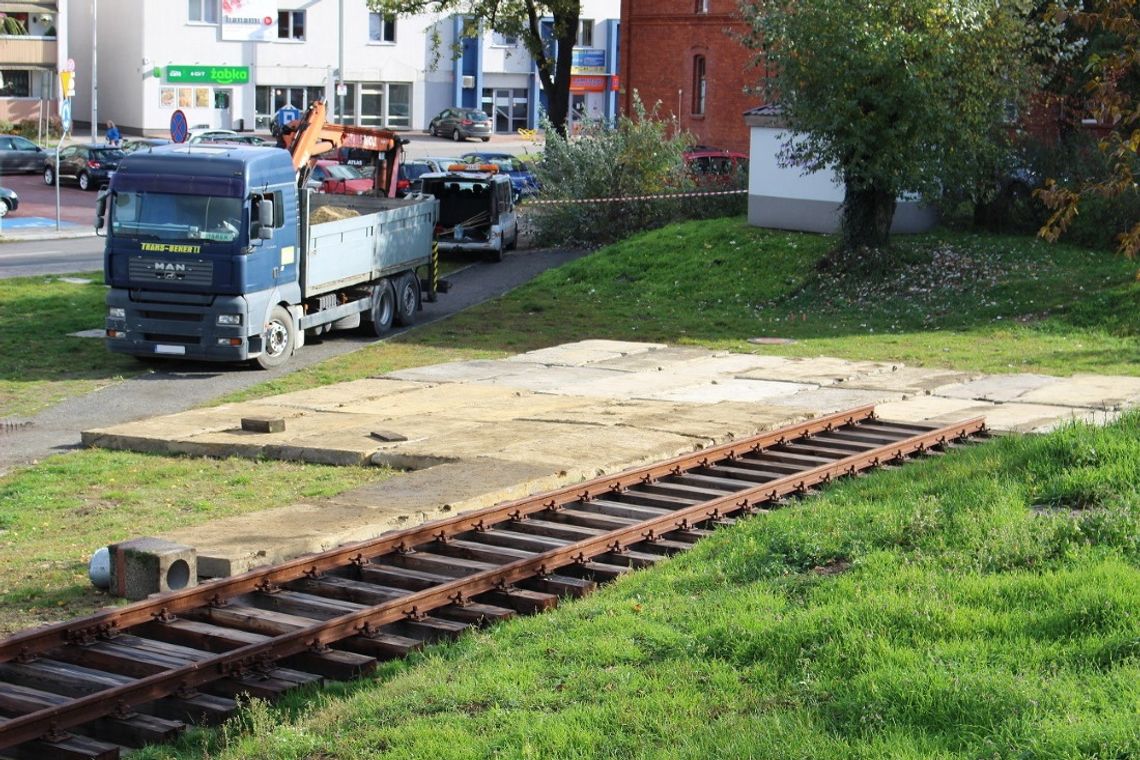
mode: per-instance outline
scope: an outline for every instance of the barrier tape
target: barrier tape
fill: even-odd
[[[539,205],[582,204],[590,203],[623,202],[664,199],[710,197],[747,194],[747,189],[736,190],[701,192],[668,193],[618,197],[585,199],[526,199],[526,206]]]

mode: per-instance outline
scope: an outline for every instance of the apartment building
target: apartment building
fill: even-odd
[[[424,15],[389,17],[370,10],[362,0],[120,0],[72,0],[68,40],[80,74],[72,111],[77,124],[113,119],[126,133],[167,134],[173,112],[181,109],[190,124],[243,130],[266,129],[276,109],[289,103],[302,109],[318,97],[327,99],[339,121],[373,127],[420,130],[441,110],[452,105],[478,106],[494,117],[497,132],[537,127],[541,96],[532,60],[519,42],[486,32],[476,39],[463,39],[464,20],[455,16]],[[590,98],[617,76],[618,0],[584,0],[581,56],[596,64],[604,81],[580,79],[577,94],[593,102],[599,116],[613,116],[617,108],[616,98]],[[96,70],[96,88],[82,77],[83,70]]]
[[[11,0],[0,3],[0,121],[42,121],[57,114],[57,72],[66,67],[68,57],[66,41],[67,0],[56,2],[34,2]]]

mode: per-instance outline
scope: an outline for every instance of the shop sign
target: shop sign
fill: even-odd
[[[606,57],[604,49],[582,48],[576,48],[572,51],[571,74],[606,74]]]
[[[236,85],[245,84],[250,81],[250,69],[246,66],[165,66],[165,82],[175,84],[205,84]]]
[[[277,39],[278,0],[226,0],[222,3],[221,24],[221,39],[229,41],[243,41],[266,42]]]

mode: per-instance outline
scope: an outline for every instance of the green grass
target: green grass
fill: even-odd
[[[0,418],[32,414],[67,397],[82,395],[142,371],[141,365],[129,358],[109,354],[100,339],[74,337],[71,333],[103,327],[106,291],[99,273],[6,279],[0,291],[0,357]]]
[[[199,525],[222,517],[259,511],[274,506],[333,495],[362,484],[391,477],[392,470],[377,468],[341,468],[283,462],[252,462],[242,459],[223,460],[157,456],[94,450],[49,458],[36,466],[0,478],[0,637],[27,627],[89,613],[113,600],[92,587],[87,579],[87,562],[94,549],[141,535],[158,535],[172,528]]]
[[[547,615],[515,621],[385,667],[374,679],[288,702],[278,710],[258,704],[225,732],[191,734],[178,747],[144,751],[139,757],[296,758],[963,758],[1120,758],[1140,756],[1140,413],[1104,430],[1076,425],[1043,437],[1008,437],[828,488],[821,495],[718,532],[690,552]]]
[[[494,304],[470,310],[417,338],[422,344],[524,350],[588,337],[685,343],[796,356],[828,355],[996,372],[1139,374],[1140,284],[1135,278],[1135,264],[1109,254],[1018,237],[946,233],[896,238],[900,268],[882,277],[839,276],[816,271],[815,264],[834,241],[826,237],[752,229],[741,219],[719,219],[672,226],[636,237],[549,272]],[[758,347],[746,342],[749,337],[791,338],[796,344]]]

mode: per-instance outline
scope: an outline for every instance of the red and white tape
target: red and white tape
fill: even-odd
[[[704,192],[668,193],[618,197],[583,199],[527,199],[526,206],[539,205],[548,205],[620,202],[667,199],[727,196],[744,194],[748,192],[745,188],[737,190]]]

